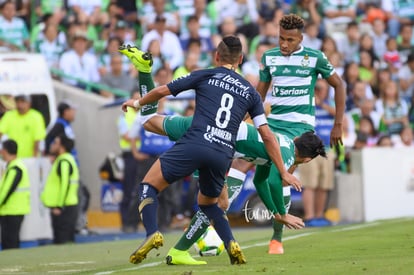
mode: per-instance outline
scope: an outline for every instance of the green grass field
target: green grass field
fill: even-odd
[[[267,255],[267,248],[268,240],[271,234],[271,228],[262,228],[234,229],[235,236],[242,246],[247,259],[248,263],[240,266],[231,266],[226,253],[215,257],[203,257],[209,264],[202,266],[169,266],[165,264],[164,259],[168,250],[179,237],[178,233],[164,234],[166,241],[164,247],[158,250],[151,251],[147,259],[137,266],[128,262],[129,255],[141,241],[118,241],[56,246],[52,245],[48,246],[0,252],[0,274],[94,274],[98,275],[115,274],[177,274],[181,275],[214,274],[345,274],[414,274],[414,218],[378,221],[370,223],[331,227],[318,229],[290,230],[285,231],[285,255]]]

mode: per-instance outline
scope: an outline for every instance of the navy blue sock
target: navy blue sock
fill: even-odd
[[[145,228],[147,236],[151,235],[158,230],[157,219],[157,214],[158,200],[157,196],[158,192],[155,188],[147,183],[142,182],[139,186],[139,198],[140,196],[139,212]]]
[[[200,210],[211,220],[213,221],[213,225],[216,231],[222,240],[226,248],[231,240],[234,240],[227,217],[225,213],[222,209],[219,208],[217,204],[212,204],[214,205],[199,205]]]

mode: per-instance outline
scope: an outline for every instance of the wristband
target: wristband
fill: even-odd
[[[139,103],[139,100],[135,100],[133,103],[133,105],[136,109],[140,109],[142,107]]]

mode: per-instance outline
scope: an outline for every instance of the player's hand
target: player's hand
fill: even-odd
[[[285,182],[292,186],[293,186],[296,191],[301,192],[302,190],[302,185],[300,181],[293,175],[287,172],[281,175],[282,178],[282,182]]]
[[[337,145],[343,145],[342,136],[343,135],[342,128],[342,124],[335,123],[331,131],[330,140],[330,146],[333,147]]]
[[[293,215],[288,214],[284,215],[276,214],[275,217],[276,222],[282,223],[290,229],[301,229],[305,227],[305,225],[302,219]]]
[[[134,108],[138,111],[140,108],[140,106],[138,106],[134,105],[134,104],[136,100],[134,99],[130,99],[126,101],[122,104],[122,111],[127,112],[128,107]]]

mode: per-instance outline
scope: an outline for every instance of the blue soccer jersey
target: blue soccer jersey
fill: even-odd
[[[194,117],[190,128],[179,142],[193,144],[210,147],[225,153],[227,157],[232,157],[234,152],[234,146],[238,129],[241,122],[244,118],[247,111],[254,121],[256,127],[266,123],[263,105],[260,96],[254,88],[241,76],[232,70],[222,67],[196,71],[174,81],[167,85],[170,91],[174,96],[185,90],[194,89],[196,93],[196,106]]]

